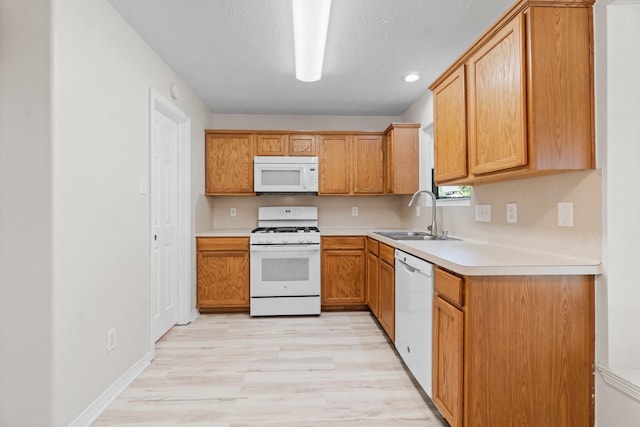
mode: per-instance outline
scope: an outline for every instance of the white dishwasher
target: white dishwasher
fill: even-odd
[[[395,346],[407,366],[420,385],[431,399],[432,393],[432,317],[434,292],[433,265],[426,261],[396,249],[395,254],[396,263],[395,268]]]

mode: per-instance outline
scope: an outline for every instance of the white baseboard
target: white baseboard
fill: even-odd
[[[180,320],[175,324],[180,326],[187,325],[194,321],[199,315],[200,314],[197,308],[194,308],[191,312],[188,318],[188,320]]]
[[[598,369],[601,374],[603,379],[606,383],[624,393],[635,400],[640,402],[640,370],[634,369],[623,370],[610,368],[602,365],[598,365]]]
[[[89,427],[109,405],[127,388],[129,384],[143,372],[150,363],[152,358],[151,353],[147,353],[133,365],[112,384],[77,417],[69,425],[69,427]]]

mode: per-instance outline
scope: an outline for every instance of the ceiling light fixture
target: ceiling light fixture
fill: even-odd
[[[420,75],[417,73],[411,73],[407,75],[406,75],[403,80],[408,83],[411,83],[416,81],[420,79]]]
[[[301,81],[306,82],[312,82],[320,80],[322,72],[324,54],[331,3],[331,0],[292,0],[292,5],[294,28],[295,63],[296,71],[296,78]]]

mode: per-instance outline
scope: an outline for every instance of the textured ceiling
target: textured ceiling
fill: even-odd
[[[389,115],[399,115],[428,88],[431,83],[502,14],[510,7],[514,0],[333,0],[330,19],[322,79],[311,84],[295,80],[291,0],[110,0],[114,7],[209,107],[213,113],[244,114]],[[418,82],[409,84],[402,81],[402,76],[414,70],[423,76]]]

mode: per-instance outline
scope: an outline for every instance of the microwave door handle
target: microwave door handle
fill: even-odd
[[[307,189],[308,187],[308,171],[307,167],[302,166],[302,176],[303,184],[302,182],[303,189]]]

